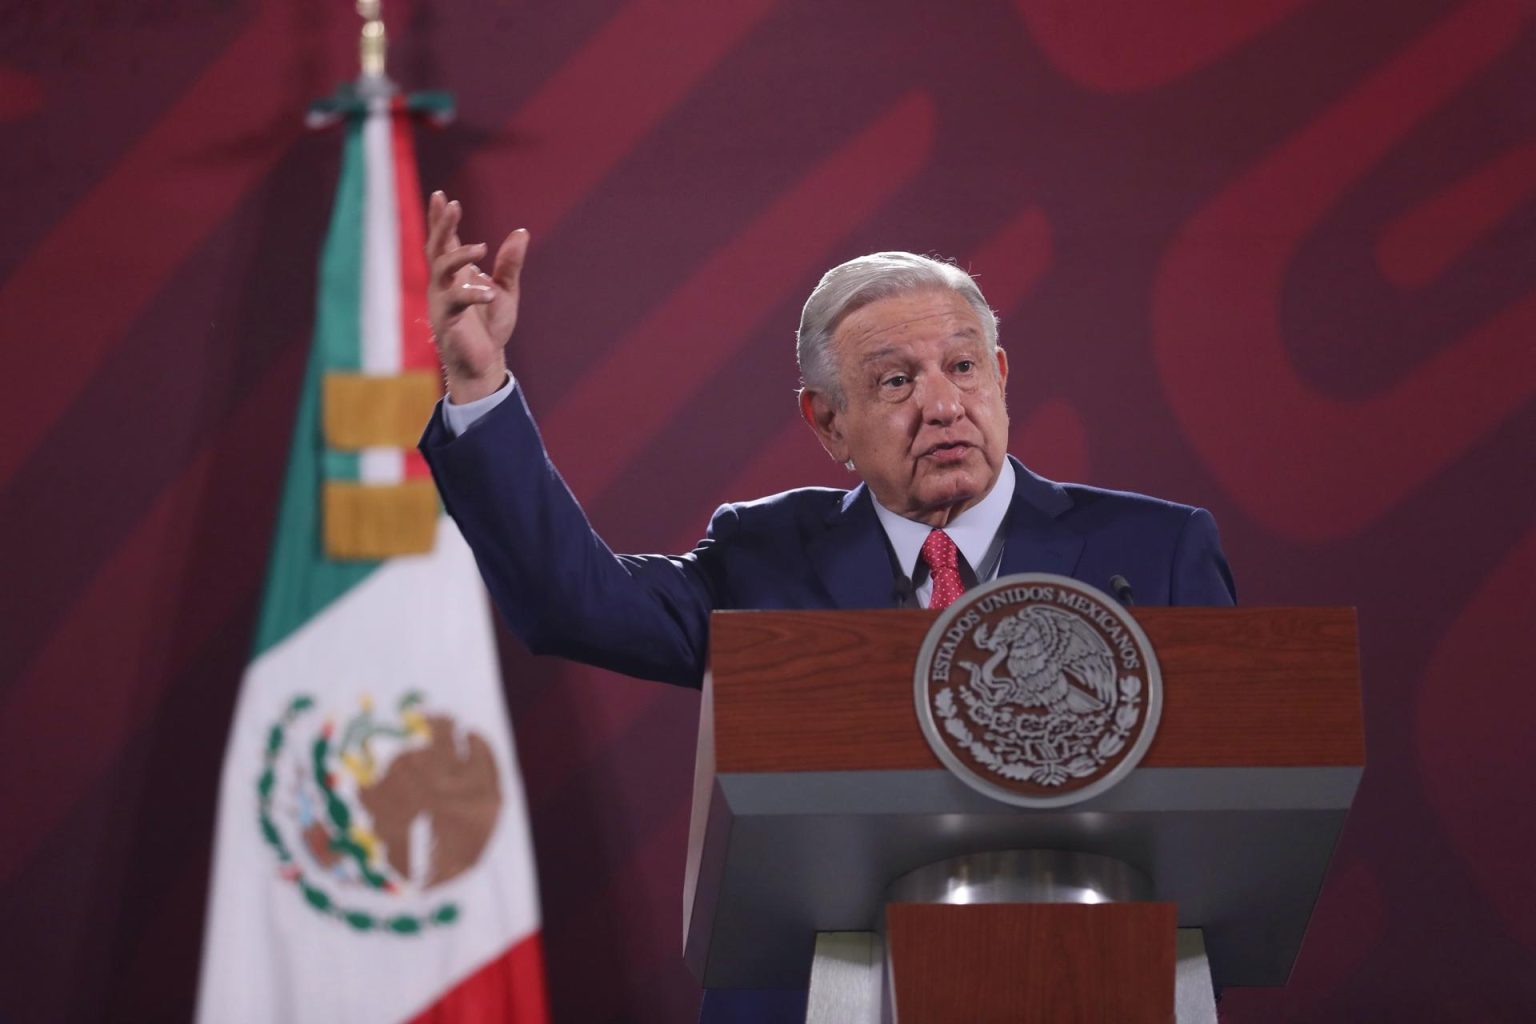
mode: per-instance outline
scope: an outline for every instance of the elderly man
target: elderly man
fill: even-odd
[[[1049,570],[1105,588],[1120,574],[1152,603],[1231,604],[1234,591],[1213,521],[1207,512],[1151,498],[1044,480],[1007,455],[1006,356],[997,344],[997,321],[970,276],[951,265],[907,253],[879,253],[829,270],[806,303],[798,336],[801,413],[828,453],[864,481],[850,491],[809,487],[718,509],[696,549],[680,557],[614,555],[594,532],[550,461],[502,354],[517,320],[519,276],[529,237],[516,231],[501,244],[488,275],[477,268],[488,247],[459,243],[460,206],[437,193],[429,206],[430,311],[449,390],[420,443],[445,502],[474,551],[499,609],[527,646],[642,677],[698,686],[706,664],[709,611],[718,608],[818,608],[943,607],[969,586],[1005,573]],[[803,1021],[804,994],[716,992],[705,1003],[704,1020]]]
[[[501,244],[488,275],[477,267],[488,247],[459,243],[460,206],[437,192],[429,204],[430,314],[446,373],[448,394],[421,441],[445,503],[473,547],[500,612],[529,647],[647,678],[698,686],[705,668],[709,612],[718,608],[866,608],[946,605],[967,586],[1013,572],[1050,571],[1108,589],[1113,576],[1125,576],[1144,603],[1231,604],[1234,588],[1208,512],[1151,498],[1044,480],[1007,455],[1007,356],[997,345],[996,319],[970,277],[952,265],[906,253],[880,253],[829,270],[805,304],[798,339],[801,413],[829,454],[863,478],[852,491],[807,488],[718,509],[696,549],[678,557],[614,555],[595,533],[549,460],[503,355],[517,318],[519,275],[528,244],[527,232],[515,231]]]

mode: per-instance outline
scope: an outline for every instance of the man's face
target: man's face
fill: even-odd
[[[902,294],[873,302],[846,316],[833,335],[832,347],[845,402],[840,409],[831,396],[808,391],[801,395],[802,412],[834,460],[851,461],[882,505],[901,515],[938,527],[985,496],[995,483],[1007,454],[1008,422],[1004,398],[1007,367],[1004,352],[989,353],[980,319],[963,297],[945,288]]]

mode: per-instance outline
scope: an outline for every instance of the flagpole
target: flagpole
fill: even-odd
[[[397,90],[396,85],[387,77],[387,53],[388,43],[386,27],[382,15],[382,0],[356,0],[356,11],[363,20],[359,41],[359,61],[360,73],[356,85],[359,93],[367,98],[392,96]]]
[[[327,128],[350,116],[365,114],[376,101],[392,100],[401,93],[399,86],[387,74],[388,37],[382,13],[382,0],[355,0],[355,10],[363,22],[358,43],[359,74],[351,81],[344,83],[330,96],[314,101],[306,111],[306,124],[313,129]],[[403,98],[405,110],[439,128],[452,121],[454,113],[453,96],[444,90],[407,93]]]

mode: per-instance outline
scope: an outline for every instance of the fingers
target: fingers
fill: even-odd
[[[462,218],[462,205],[456,200],[448,201],[442,191],[434,192],[429,201],[428,212],[428,234],[425,249],[428,261],[432,262],[448,251],[460,248],[462,244],[457,231]]]
[[[516,292],[531,236],[526,228],[519,228],[508,235],[499,248],[495,260],[491,276],[497,285],[511,294]]]
[[[462,205],[456,200],[448,200],[444,192],[436,191],[430,196],[427,209],[427,235],[425,250],[429,262],[432,287],[429,296],[430,303],[444,315],[452,317],[471,305],[485,305],[495,302],[499,293],[504,291],[515,295],[529,240],[529,234],[525,228],[512,232],[499,247],[490,276],[473,264],[489,251],[484,243],[462,245],[457,231],[462,219]]]
[[[436,302],[440,302],[443,313],[450,317],[455,316],[469,306],[490,304],[496,300],[497,292],[491,279],[474,267],[466,267],[459,270],[453,277],[434,290]]]
[[[496,295],[496,290],[485,285],[470,282],[466,282],[456,286],[452,293],[452,300],[459,310],[472,305],[486,305],[495,301]]]
[[[437,191],[430,196],[427,213],[428,231],[425,249],[428,261],[431,262],[452,246],[448,245],[447,241],[456,228],[461,211],[460,205],[456,202],[450,203],[443,192]]]
[[[458,282],[440,292],[429,313],[432,319],[434,333],[440,340],[444,335],[444,331],[467,309],[474,306],[487,306],[494,302],[497,294],[496,289],[471,282]]]
[[[439,286],[446,286],[462,268],[466,267],[485,255],[486,249],[485,243],[476,243],[451,249],[434,259],[431,265],[432,280]]]

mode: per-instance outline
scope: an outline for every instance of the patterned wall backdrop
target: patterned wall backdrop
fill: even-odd
[[[461,118],[418,139],[423,181],[464,199],[470,240],[528,225],[534,236],[513,360],[554,455],[599,527],[619,550],[683,550],[719,501],[842,479],[795,416],[792,333],[804,294],[833,261],[884,247],[950,254],[975,269],[1001,319],[1012,362],[1013,450],[1044,474],[1163,494],[1216,512],[1244,602],[1359,606],[1370,763],[1289,989],[1228,992],[1226,1021],[1529,1021],[1536,1009],[1536,831],[1526,807],[1536,768],[1536,691],[1529,666],[1536,610],[1536,39],[1528,0],[982,0],[945,4],[900,0],[389,0],[393,73],[409,86],[453,89]],[[9,0],[0,9],[0,525],[0,1021],[184,1020],[194,994],[220,755],[253,623],[313,309],[315,263],[335,178],[339,137],[303,129],[304,105],[352,74],[356,18],[346,0]],[[697,694],[530,656],[506,638],[504,663],[537,844],[554,1014],[567,1021],[687,1021],[699,995],[679,960],[680,898]]]

